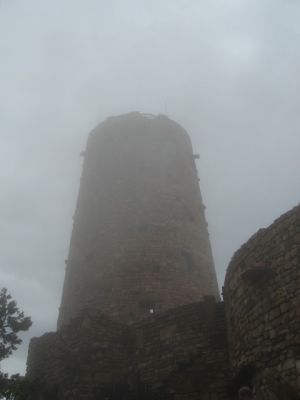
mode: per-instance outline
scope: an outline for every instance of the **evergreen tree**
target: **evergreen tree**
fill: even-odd
[[[18,335],[20,331],[27,331],[32,324],[31,318],[24,315],[24,312],[19,310],[16,303],[8,292],[6,288],[2,288],[0,291],[0,362],[11,355],[14,350],[23,342]],[[22,400],[27,398],[29,384],[30,383],[16,375],[9,378],[7,374],[0,371],[0,399],[15,400]]]

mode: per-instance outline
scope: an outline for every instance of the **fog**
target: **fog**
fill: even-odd
[[[84,149],[89,130],[108,116],[133,111],[165,114],[181,124],[190,134],[195,152],[201,154],[197,164],[204,201],[220,288],[223,282],[225,271],[233,252],[257,230],[268,225],[281,214],[300,202],[300,121],[299,104],[300,82],[300,3],[296,0],[109,0],[51,0],[0,0],[0,114],[2,155],[0,172],[1,192],[1,239],[0,286],[6,286],[26,314],[32,316],[34,325],[24,336],[24,344],[10,359],[2,363],[2,368],[10,372],[24,372],[29,338],[55,329],[71,230],[82,162],[79,154]]]

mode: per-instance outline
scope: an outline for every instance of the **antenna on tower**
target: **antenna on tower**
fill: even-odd
[[[167,103],[165,99],[164,101],[165,115],[168,116]]]

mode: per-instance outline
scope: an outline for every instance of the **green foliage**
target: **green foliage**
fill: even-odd
[[[31,317],[25,317],[23,312],[19,310],[16,303],[8,292],[6,288],[2,288],[0,291],[0,361],[10,356],[15,349],[23,342],[18,336],[19,332],[28,330],[32,324]],[[7,374],[0,372],[0,399],[13,400],[23,400],[28,399],[29,394],[32,392],[32,383],[18,375],[14,375],[9,378]]]
[[[28,400],[29,396],[33,394],[36,389],[36,385],[32,382],[28,381],[27,379],[23,378],[18,375],[13,375],[9,378],[6,374],[0,374],[0,399],[13,400]]]
[[[25,317],[23,312],[19,310],[16,303],[8,293],[6,288],[2,288],[0,291],[0,361],[8,357],[13,352],[22,341],[18,336],[19,331],[27,331],[32,324],[31,317]]]

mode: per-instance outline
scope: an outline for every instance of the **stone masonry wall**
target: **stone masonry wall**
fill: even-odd
[[[260,386],[265,393],[275,391],[284,386],[289,387],[300,394],[300,205],[293,209],[278,219],[268,228],[259,230],[234,256],[229,266],[225,280],[224,293],[226,308],[231,361],[233,372],[237,373],[241,366],[254,363],[257,369],[260,380]]]
[[[216,303],[208,297],[206,301],[179,307],[161,315],[151,317],[133,325],[136,335],[136,361],[140,379],[148,391],[155,394],[155,398],[164,399],[185,399],[192,400],[216,399],[220,400],[227,399],[228,379],[228,359],[226,333],[225,311],[223,303]]]
[[[47,334],[31,342],[28,360],[28,377],[42,382],[43,394],[38,400],[82,399],[89,400],[96,399],[119,400],[124,399],[175,400],[188,400],[227,399],[228,375],[228,364],[224,304],[207,301],[180,307],[148,318],[138,323],[128,326],[111,321],[104,316],[83,313],[68,326],[63,328],[56,333]]]
[[[88,311],[84,311],[69,325],[54,333],[48,333],[38,338],[33,338],[30,344],[27,365],[27,377],[32,380],[36,380],[41,384],[41,388],[38,399],[65,400],[98,399],[111,398],[112,391],[117,391],[128,382],[129,368],[132,364],[134,337],[128,327],[112,321],[102,315],[96,315]]]
[[[84,163],[67,265],[58,327],[66,324],[79,313],[82,308],[96,309],[124,323],[136,321],[148,317],[151,311],[162,312],[171,308],[201,300],[205,295],[212,295],[219,300],[219,295],[204,210],[192,148],[188,134],[178,124],[163,116],[150,118],[140,113],[132,113],[126,115],[107,119],[91,133],[85,154]]]

